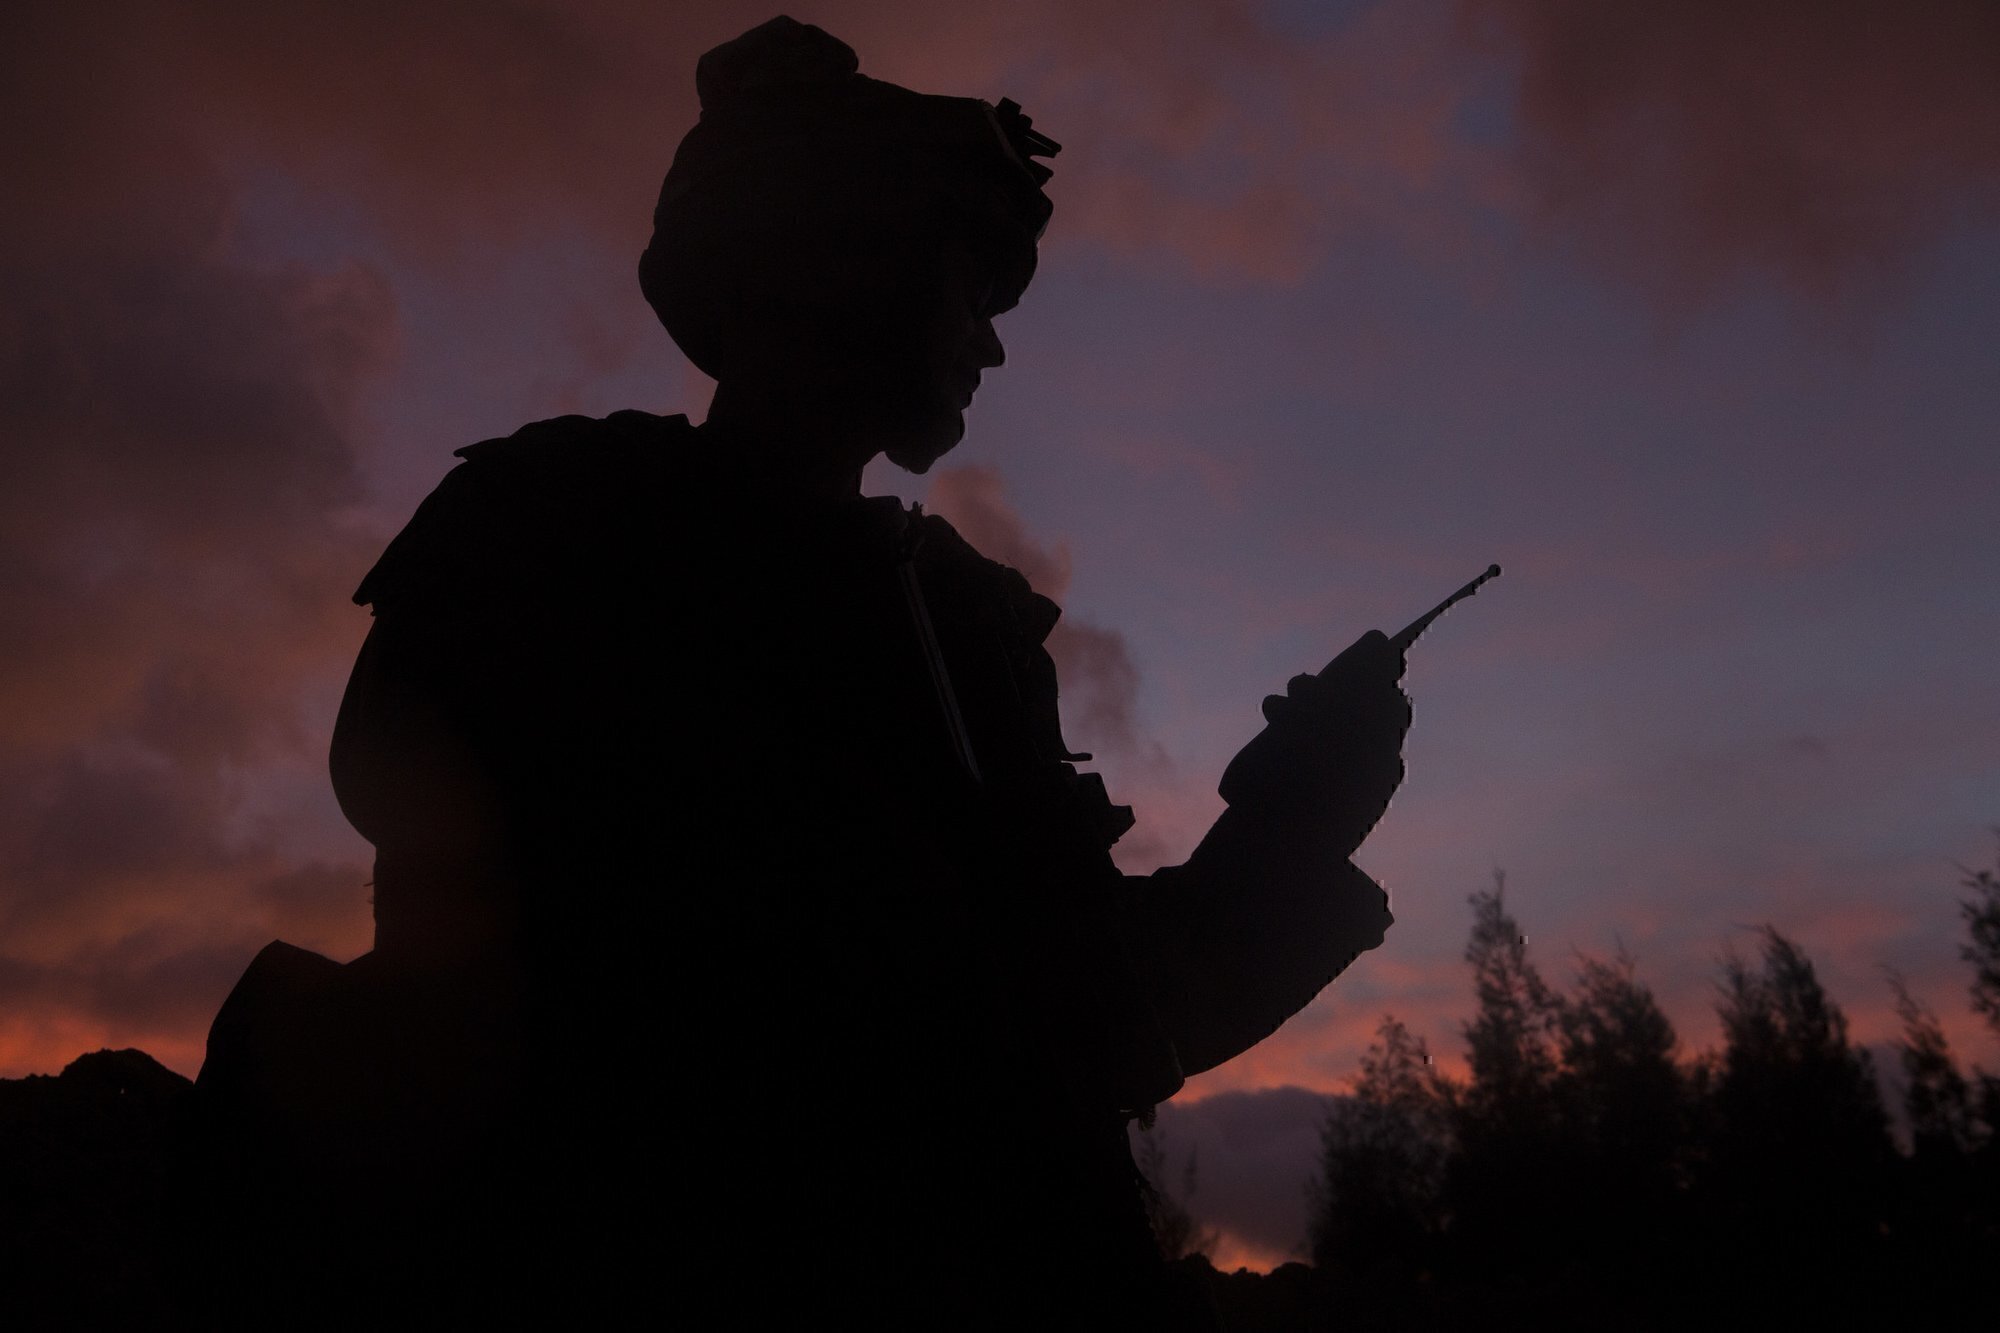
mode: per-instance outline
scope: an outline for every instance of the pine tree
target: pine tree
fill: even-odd
[[[1142,1193],[1150,1227],[1161,1256],[1171,1264],[1196,1255],[1211,1256],[1221,1240],[1217,1230],[1202,1226],[1189,1207],[1196,1185],[1196,1159],[1192,1150],[1183,1171],[1180,1191],[1176,1192],[1167,1184],[1167,1155],[1164,1132],[1154,1124],[1144,1122],[1135,1137],[1134,1162],[1139,1171]]]
[[[1476,920],[1463,957],[1473,970],[1477,1010],[1475,1018],[1464,1026],[1471,1076],[1466,1098],[1481,1119],[1508,1122],[1545,1115],[1558,1062],[1557,1040],[1561,1018],[1561,1000],[1547,987],[1527,953],[1527,938],[1504,906],[1505,874],[1496,871],[1493,890],[1470,895]]]
[[[1892,971],[1887,974],[1905,1030],[1897,1045],[1905,1078],[1904,1105],[1911,1132],[1911,1154],[1897,1164],[1897,1199],[1892,1225],[1896,1268],[1909,1289],[1925,1293],[1929,1308],[1939,1313],[1971,1306],[1983,1297],[1980,1280],[1988,1264],[1994,1239],[1994,1222],[1989,1123],[1981,1116],[1977,1093],[1957,1065],[1936,1014],[1912,995],[1903,979]]]
[[[1970,1084],[1959,1069],[1935,1013],[1915,999],[1901,976],[1891,972],[1888,978],[1905,1031],[1897,1046],[1905,1080],[1904,1104],[1911,1131],[1913,1155],[1919,1158],[1961,1159],[1972,1150],[1979,1135]]]
[[[1448,1167],[1445,1197],[1450,1220],[1448,1260],[1464,1279],[1486,1289],[1497,1312],[1531,1299],[1528,1285],[1562,1272],[1574,1262],[1576,1233],[1590,1224],[1576,1206],[1576,1156],[1563,1131],[1557,1098],[1562,1002],[1529,958],[1527,938],[1505,906],[1505,876],[1496,873],[1493,889],[1470,896],[1475,918],[1464,956],[1474,975],[1475,1017],[1463,1027],[1471,1078],[1451,1107],[1455,1150]]]
[[[1736,956],[1724,960],[1724,1000],[1719,1010],[1726,1036],[1722,1078],[1724,1091],[1786,1090],[1806,1086],[1838,1096],[1843,1114],[1872,1128],[1884,1122],[1868,1056],[1851,1045],[1845,1013],[1825,994],[1812,963],[1796,943],[1766,925],[1761,968],[1753,969]]]
[[[1871,1061],[1851,1044],[1845,1015],[1825,992],[1809,959],[1796,943],[1766,925],[1760,963],[1754,967],[1733,955],[1724,960],[1720,1010],[1726,1042],[1712,1096],[1713,1137],[1702,1197],[1724,1251],[1717,1259],[1733,1269],[1740,1296],[1774,1309],[1853,1310],[1869,1294],[1857,1284],[1840,1291],[1818,1279],[1835,1272],[1853,1285],[1880,1271],[1893,1151]]]
[[[1963,1203],[1956,1247],[1961,1269],[1976,1261],[1972,1255],[1989,1256],[2000,1237],[2000,1077],[1975,1068],[1966,1093],[1965,1139],[1971,1151],[1961,1159],[1942,1151],[1938,1170],[1950,1179],[1933,1179],[1934,1193],[1949,1194],[1955,1186]],[[1969,937],[1960,956],[1973,965],[1972,1006],[1996,1032],[2000,1032],[2000,875],[1991,870],[1966,871],[1960,885],[1973,895],[1959,904]],[[1933,1133],[1942,1140],[1954,1135],[1957,1089],[1941,1078],[1936,1099],[1943,1103],[1942,1123]]]
[[[1352,1095],[1336,1100],[1323,1130],[1320,1172],[1312,1187],[1311,1245],[1314,1263],[1328,1278],[1345,1326],[1395,1326],[1398,1310],[1405,1319],[1424,1300],[1423,1288],[1434,1270],[1445,1221],[1442,1194],[1451,1141],[1451,1089],[1437,1073],[1425,1043],[1392,1016],[1385,1016],[1364,1059]]]
[[[1975,967],[1975,978],[1971,991],[1974,1008],[1996,1032],[2000,1032],[2000,876],[1988,868],[1976,872],[1966,871],[1961,885],[1972,892],[1972,897],[1959,903],[1971,940],[1961,948],[1961,956]]]
[[[1583,957],[1575,993],[1561,1010],[1561,1119],[1587,1158],[1598,1191],[1653,1207],[1662,1205],[1677,1190],[1680,1148],[1687,1131],[1687,1080],[1676,1061],[1679,1039],[1650,990],[1637,980],[1634,960],[1622,950],[1609,962]]]
[[[1966,871],[1961,886],[1972,891],[1973,898],[1959,902],[1970,940],[1961,947],[1961,957],[1974,966],[1975,976],[1971,991],[1973,1007],[1996,1032],[2000,1032],[2000,875],[1993,870]],[[1978,1086],[1976,1094],[1975,1132],[1982,1144],[1981,1170],[1994,1185],[1993,1194],[2000,1197],[2000,1148],[2000,1078],[1975,1069]]]
[[[1635,1329],[1685,1326],[1695,1312],[1668,1295],[1685,1289],[1694,1254],[1683,1178],[1689,1125],[1689,1081],[1675,1060],[1679,1042],[1671,1024],[1622,947],[1610,962],[1582,956],[1575,986],[1559,1009],[1560,1057],[1555,1099],[1561,1138],[1550,1203],[1560,1209],[1552,1234],[1561,1244],[1559,1289],[1569,1308],[1591,1312],[1589,1322]]]

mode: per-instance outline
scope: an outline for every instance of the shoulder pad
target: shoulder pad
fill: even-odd
[[[693,429],[684,414],[664,417],[636,410],[621,410],[601,419],[572,414],[527,424],[509,436],[481,441],[454,451],[454,456],[469,461],[543,461],[560,455],[569,456],[596,449],[624,446],[667,446],[678,442],[682,433]]]
[[[674,461],[693,431],[685,416],[662,417],[638,411],[620,411],[602,419],[573,415],[533,423],[506,437],[485,440],[454,451],[464,461],[450,471],[391,542],[353,595],[357,605],[378,605],[384,596],[449,586],[482,570],[505,570],[535,559],[533,547],[560,529],[544,520],[552,505],[578,505],[576,524],[591,525],[596,502],[628,503],[652,469]]]
[[[1045,640],[1061,616],[1061,608],[1054,600],[1035,592],[1022,572],[982,554],[947,520],[935,514],[923,513],[920,506],[914,508],[912,520],[923,539],[921,560],[947,577],[975,586],[981,593],[1004,603],[1024,632],[1038,644]]]

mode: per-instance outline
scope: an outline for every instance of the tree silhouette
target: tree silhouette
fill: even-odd
[[[1336,1101],[1323,1128],[1320,1173],[1311,1186],[1313,1201],[1310,1241],[1313,1259],[1339,1304],[1344,1325],[1391,1328],[1432,1279],[1445,1226],[1443,1190],[1452,1147],[1452,1090],[1436,1071],[1425,1043],[1394,1017],[1385,1015],[1365,1056],[1352,1095]]]
[[[1197,1161],[1192,1150],[1184,1168],[1178,1193],[1167,1182],[1167,1157],[1164,1132],[1151,1123],[1142,1123],[1134,1143],[1134,1161],[1140,1173],[1148,1221],[1162,1258],[1173,1264],[1194,1255],[1211,1256],[1220,1240],[1218,1231],[1201,1225],[1188,1206],[1197,1186]]]
[[[1448,1167],[1446,1192],[1453,1262],[1472,1278],[1492,1284],[1491,1300],[1502,1304],[1518,1296],[1521,1274],[1569,1251],[1566,1242],[1578,1222],[1571,1204],[1576,1163],[1564,1140],[1556,1093],[1563,1005],[1528,956],[1527,938],[1505,907],[1505,876],[1496,872],[1493,889],[1470,896],[1475,919],[1464,955],[1473,972],[1476,1016],[1464,1026],[1470,1079],[1452,1106],[1456,1151]]]
[[[1967,871],[1961,885],[1974,895],[1959,904],[1971,939],[1961,949],[1961,956],[1975,967],[1975,978],[1971,990],[1973,1006],[1996,1032],[2000,1032],[2000,875],[1991,869]]]
[[[1470,899],[1475,915],[1465,954],[1473,973],[1477,1010],[1463,1026],[1470,1077],[1460,1085],[1437,1073],[1422,1040],[1388,1017],[1363,1059],[1353,1095],[1337,1102],[1324,1130],[1311,1229],[1319,1312],[1326,1326],[1349,1328],[1499,1327],[1661,1329],[1722,1325],[1932,1326],[1940,1316],[1986,1299],[1982,1278],[2000,1234],[2000,1079],[1957,1065],[1938,1018],[1891,974],[1904,1031],[1898,1044],[1913,1150],[1896,1152],[1871,1063],[1800,945],[1766,925],[1753,959],[1726,954],[1718,977],[1723,1048],[1685,1059],[1671,1024],[1622,947],[1610,960],[1581,957],[1574,985],[1559,996],[1543,981],[1497,879]],[[1990,871],[1965,876],[1974,1006],[1991,1023],[2000,1004],[2000,878]]]
[[[1993,869],[1966,871],[1960,885],[1973,895],[1958,904],[1970,938],[1961,948],[1961,957],[1974,967],[1974,980],[1970,990],[1973,1008],[1996,1033],[2000,1033],[2000,875]],[[2000,1078],[1975,1068],[1969,1120],[1974,1150],[1968,1166],[1968,1184],[1976,1203],[1976,1229],[1990,1238],[2000,1227]]]
[[[1678,1040],[1672,1025],[1648,988],[1637,980],[1635,960],[1621,949],[1611,962],[1583,957],[1576,992],[1560,1012],[1562,1073],[1558,1081],[1566,1124],[1601,1161],[1627,1163],[1664,1187],[1672,1182],[1674,1149],[1683,1136],[1685,1079],[1676,1063]]]
[[[1497,871],[1493,888],[1470,896],[1476,919],[1463,957],[1473,970],[1477,1010],[1475,1018],[1464,1027],[1472,1079],[1466,1093],[1468,1107],[1484,1121],[1536,1118],[1546,1115],[1557,1066],[1562,1002],[1546,985],[1527,955],[1527,939],[1504,906],[1505,874]]]
[[[1322,1175],[1318,1185],[1320,1208],[1313,1234],[1314,1258],[1330,1271],[1373,1272],[1378,1259],[1423,1251],[1439,1229],[1442,1171],[1449,1149],[1449,1092],[1436,1077],[1426,1045],[1393,1016],[1385,1015],[1365,1056],[1353,1094],[1336,1101],[1322,1130]]]
[[[1905,1029],[1897,1045],[1905,1082],[1904,1105],[1911,1132],[1911,1155],[1898,1163],[1892,1229],[1895,1251],[1892,1264],[1910,1286],[1944,1296],[1955,1290],[1963,1300],[1975,1295],[1969,1278],[1982,1267],[1991,1243],[1992,1207],[1975,1152],[1991,1132],[1980,1119],[1971,1085],[1958,1068],[1936,1015],[1912,995],[1903,979],[1891,971],[1888,979]]]
[[[1704,1198],[1717,1248],[1709,1258],[1742,1298],[1773,1310],[1853,1313],[1879,1294],[1864,1284],[1878,1269],[1892,1147],[1871,1061],[1850,1043],[1846,1016],[1826,994],[1802,948],[1768,925],[1756,967],[1733,954],[1724,959],[1720,1012],[1726,1039],[1711,1102],[1711,1144]],[[1827,1284],[1828,1273],[1842,1274],[1845,1288]]]
[[[1577,1279],[1578,1294],[1597,1308],[1628,1308],[1683,1278],[1688,1230],[1685,1190],[1686,1147],[1691,1123],[1690,1082],[1676,1062],[1677,1036],[1650,990],[1637,980],[1634,960],[1621,948],[1611,961],[1582,957],[1576,988],[1560,1012],[1562,1067],[1557,1079],[1557,1107],[1569,1172],[1563,1234]]]
[[[1896,999],[1896,1010],[1905,1027],[1897,1046],[1905,1081],[1904,1104],[1911,1131],[1912,1155],[1920,1160],[1937,1159],[1956,1162],[1970,1153],[1981,1136],[1970,1085],[1956,1064],[1937,1016],[1911,994],[1902,976],[1890,972],[1889,983]]]

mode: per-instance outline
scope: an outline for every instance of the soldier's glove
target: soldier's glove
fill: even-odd
[[[1397,684],[1405,669],[1404,657],[1381,632],[1371,630],[1317,675],[1302,674],[1289,681],[1287,694],[1266,697],[1262,707],[1268,726],[1231,761],[1219,789],[1232,808],[1283,818],[1325,822],[1327,830],[1350,854],[1374,827],[1404,775],[1400,746],[1411,721],[1410,703]]]

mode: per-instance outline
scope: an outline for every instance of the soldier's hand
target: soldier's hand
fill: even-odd
[[[1239,756],[1225,775],[1223,795],[1234,805],[1247,801],[1271,812],[1327,821],[1347,845],[1356,847],[1381,816],[1404,774],[1400,749],[1411,720],[1409,701],[1397,684],[1406,668],[1402,655],[1383,633],[1371,630],[1319,674],[1293,677],[1285,695],[1268,696],[1262,704],[1267,727]]]

